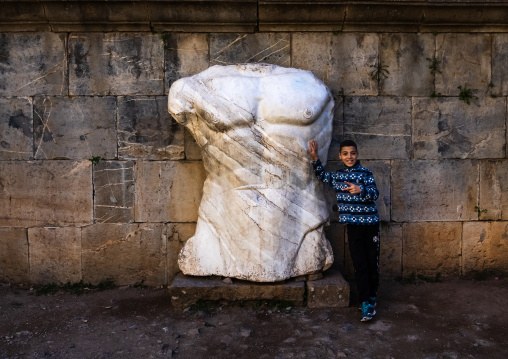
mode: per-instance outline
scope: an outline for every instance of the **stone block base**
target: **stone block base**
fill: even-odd
[[[307,281],[307,307],[312,308],[341,307],[345,307],[349,306],[350,298],[350,288],[349,284],[338,270],[334,269],[331,269],[323,273],[324,275],[322,279],[311,281]]]
[[[198,277],[186,276],[179,273],[169,287],[169,291],[173,307],[181,309],[193,304],[200,300],[216,300],[239,301],[262,300],[278,300],[291,302],[297,305],[303,305],[307,287],[308,297],[308,306],[313,308],[324,307],[347,307],[349,303],[349,284],[344,279],[339,271],[326,271],[322,279],[304,282],[291,280],[277,283],[259,283],[236,280],[228,284],[223,281],[218,277]]]

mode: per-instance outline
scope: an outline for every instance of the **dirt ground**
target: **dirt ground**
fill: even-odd
[[[5,285],[0,288],[0,358],[259,358],[483,358],[508,358],[508,278],[490,278],[481,281],[462,278],[444,278],[440,283],[422,282],[407,284],[386,280],[382,281],[376,318],[368,323],[360,323],[357,303],[353,303],[349,308],[317,309],[287,306],[283,303],[203,303],[183,311],[172,309],[166,289],[124,287],[101,291],[90,291],[82,295],[59,291],[49,295],[35,295],[35,290],[13,288]]]

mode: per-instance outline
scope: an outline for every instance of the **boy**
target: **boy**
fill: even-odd
[[[375,311],[377,291],[379,283],[379,215],[374,201],[378,198],[379,194],[371,171],[359,164],[357,144],[350,140],[343,141],[340,145],[339,157],[346,167],[334,172],[326,172],[318,156],[318,143],[311,139],[307,151],[311,158],[313,167],[318,180],[328,184],[335,189],[340,222],[346,224],[350,251],[353,262],[357,287],[362,310],[361,321],[370,321],[376,313]]]

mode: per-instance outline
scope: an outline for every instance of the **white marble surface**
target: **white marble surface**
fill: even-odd
[[[321,186],[315,177],[309,158],[305,151],[309,140],[315,138],[320,146],[320,158],[325,159],[331,139],[333,99],[328,88],[310,72],[264,64],[242,64],[230,66],[214,66],[199,74],[176,81],[170,89],[168,109],[175,119],[188,128],[202,149],[204,165],[207,172],[195,235],[187,241],[179,255],[178,265],[184,274],[200,276],[217,275],[261,282],[277,281],[326,269],[333,263],[332,249],[322,229],[328,223],[328,214]]]

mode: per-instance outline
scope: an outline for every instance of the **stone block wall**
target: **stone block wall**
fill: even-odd
[[[381,215],[381,270],[384,277],[437,274],[450,275],[484,271],[508,272],[508,160],[507,156],[508,34],[503,32],[453,33],[334,31],[202,32],[59,32],[53,31],[0,33],[0,281],[44,283],[82,281],[96,283],[109,277],[119,284],[167,285],[177,273],[176,256],[183,243],[193,234],[205,176],[200,151],[190,135],[167,114],[167,92],[173,81],[213,66],[249,62],[262,62],[310,70],[331,88],[336,101],[332,146],[329,153],[329,169],[338,168],[338,144],[347,137],[358,141],[362,163],[373,171],[381,193],[377,202]],[[337,265],[347,273],[351,272],[346,233],[332,210],[333,194],[324,187],[329,202],[331,225],[327,233],[335,252]],[[473,90],[469,105],[461,100],[459,87]]]

